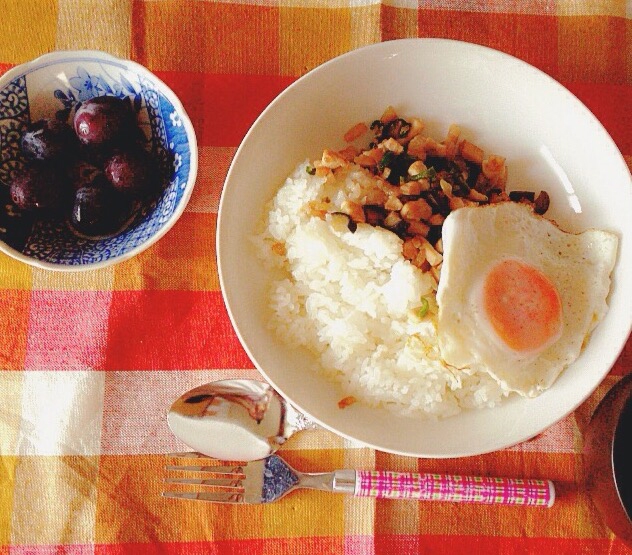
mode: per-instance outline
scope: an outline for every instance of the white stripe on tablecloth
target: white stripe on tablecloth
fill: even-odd
[[[233,378],[262,378],[255,369],[210,369],[208,370],[101,371],[87,370],[37,370],[12,373],[11,387],[7,387],[5,403],[0,409],[0,425],[3,431],[0,443],[0,452],[4,455],[113,455],[156,454],[188,450],[170,431],[166,422],[166,414],[172,402],[184,391],[214,380]],[[563,419],[533,439],[510,449],[547,453],[574,453],[579,436],[578,419],[585,420],[589,409],[579,411]],[[353,451],[366,449],[361,443],[344,439],[324,429],[302,431],[285,445],[284,449],[344,449]],[[604,389],[615,379],[604,382]]]

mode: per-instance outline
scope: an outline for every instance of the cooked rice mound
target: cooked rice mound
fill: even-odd
[[[354,164],[323,177],[311,175],[306,162],[299,165],[281,187],[267,208],[262,231],[255,239],[263,261],[275,267],[275,277],[270,285],[270,325],[282,340],[293,346],[307,348],[316,356],[324,373],[341,384],[344,393],[367,405],[385,407],[402,414],[440,418],[456,414],[465,408],[494,407],[508,395],[488,373],[453,369],[441,362],[437,345],[436,322],[436,281],[402,256],[402,240],[392,231],[362,223],[350,227],[348,219],[330,214],[346,200],[359,198],[373,186],[371,175]],[[313,209],[320,201],[329,204],[329,215],[318,214]]]

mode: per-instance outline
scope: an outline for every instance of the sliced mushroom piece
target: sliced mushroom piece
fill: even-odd
[[[535,199],[534,204],[534,210],[536,214],[542,215],[546,213],[549,207],[550,203],[550,197],[546,191],[541,191],[537,198]]]
[[[346,228],[353,234],[357,229],[357,223],[347,214],[343,212],[332,212],[327,215],[327,219],[334,230],[341,232]]]
[[[529,203],[534,203],[535,199],[535,193],[531,191],[510,191],[509,194],[509,199],[514,202],[523,202],[525,201]]]
[[[383,206],[375,205],[365,205],[363,208],[364,210],[366,224],[367,223],[374,226],[382,226],[387,215],[387,210]]]

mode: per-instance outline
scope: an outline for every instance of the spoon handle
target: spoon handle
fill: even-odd
[[[555,491],[553,483],[548,480],[478,477],[453,475],[402,473],[387,471],[356,471],[355,496],[399,499],[409,499],[491,504],[522,505],[544,507],[551,507],[555,499]]]
[[[286,414],[284,423],[285,429],[282,433],[288,437],[292,434],[301,431],[315,429],[321,429],[321,427],[307,416],[293,407],[289,403],[286,407]]]

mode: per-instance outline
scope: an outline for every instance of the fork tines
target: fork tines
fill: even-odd
[[[184,499],[198,500],[223,503],[244,503],[243,493],[239,492],[180,492],[166,491],[161,493],[163,497],[171,498]]]
[[[216,489],[213,491],[165,491],[161,494],[165,497],[202,500],[227,503],[237,503],[243,501],[244,488],[242,481],[245,477],[242,464],[236,463],[234,464],[181,465],[165,465],[166,472],[187,472],[202,473],[211,477],[199,477],[191,478],[166,476],[164,480],[166,484],[205,486]],[[198,453],[170,453],[168,457],[181,458],[205,458],[212,462],[213,460]]]

